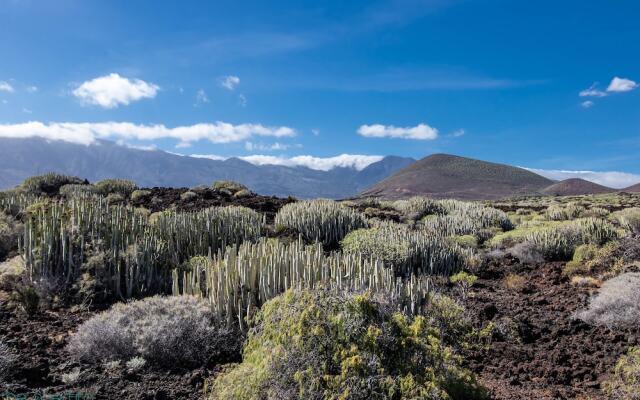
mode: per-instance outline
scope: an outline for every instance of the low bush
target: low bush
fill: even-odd
[[[141,200],[151,195],[151,191],[147,190],[137,189],[132,192],[130,196],[131,200],[136,202]]]
[[[640,400],[640,347],[633,347],[628,350],[626,354],[621,356],[617,362],[613,372],[613,377],[604,383],[603,388],[606,395],[611,399]]]
[[[81,185],[88,184],[88,181],[82,179],[74,176],[70,176],[54,173],[48,173],[48,174],[30,177],[25,180],[18,188],[21,191],[37,195],[54,195],[59,193],[60,188],[66,185]]]
[[[338,243],[350,232],[356,229],[363,228],[367,226],[366,218],[361,214],[341,204],[331,200],[324,200],[320,199],[287,204],[276,214],[275,221],[276,226],[280,225],[294,230],[301,234],[306,239],[310,241],[319,241],[326,245],[334,245]]]
[[[180,199],[183,201],[190,201],[194,199],[198,196],[197,193],[196,193],[192,191],[188,191],[186,192],[185,192],[180,195]]]
[[[136,183],[130,180],[122,179],[105,179],[94,184],[98,192],[103,195],[118,194],[126,198],[128,198],[138,187]]]
[[[17,256],[13,258],[0,263],[0,289],[8,292],[12,292],[16,286],[22,279],[22,277],[25,271],[25,265],[23,260],[21,256]]]
[[[392,207],[401,212],[406,219],[412,221],[417,221],[428,215],[432,215],[437,214],[441,215],[445,213],[445,209],[435,200],[424,197],[418,196],[403,200],[398,200],[392,203]]]
[[[409,318],[391,311],[367,296],[339,296],[320,291],[295,292],[291,290],[265,304],[254,320],[255,327],[251,332],[244,349],[243,362],[218,375],[212,382],[211,398],[222,399],[403,399],[477,399],[487,397],[471,373],[462,367],[461,360],[440,338],[438,329],[424,317]]]
[[[226,190],[233,194],[242,190],[249,190],[246,186],[240,183],[234,181],[226,180],[220,180],[213,183],[212,187],[216,190]]]
[[[596,325],[603,325],[610,328],[623,327],[629,327],[634,328],[640,326],[640,273],[626,273],[604,282],[598,294],[592,299],[588,308],[581,312],[577,313],[576,317],[588,323]]]
[[[118,360],[129,360],[134,357],[142,357],[149,362],[166,367],[194,367],[237,357],[242,339],[236,330],[215,325],[211,311],[207,303],[190,296],[161,297],[156,296],[128,303],[118,303],[109,310],[98,314],[81,325],[66,347],[74,359],[94,363]]]

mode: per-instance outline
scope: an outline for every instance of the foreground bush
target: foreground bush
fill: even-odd
[[[347,234],[353,230],[367,226],[364,216],[357,212],[332,200],[312,200],[288,204],[283,207],[277,214],[275,218],[275,225],[296,230],[308,240],[313,241],[319,241],[326,245],[333,245],[339,243]]]
[[[621,356],[615,367],[613,376],[609,381],[604,383],[604,392],[612,399],[640,400],[640,347],[633,347],[628,351],[626,355]]]
[[[442,399],[471,399],[484,398],[484,394],[471,373],[461,367],[461,361],[440,339],[438,330],[423,317],[409,318],[401,314],[395,314],[366,296],[338,296],[322,292],[299,292],[289,291],[265,304],[255,319],[255,328],[250,334],[244,350],[243,362],[214,379],[210,395],[217,399]]]
[[[610,328],[621,327],[626,327],[637,328],[640,324],[640,273],[626,273],[607,281],[603,284],[597,296],[591,300],[590,304],[588,309],[577,314],[578,318],[583,320],[588,323],[596,325],[603,325]]]
[[[46,195],[58,194],[61,187],[72,184],[73,185],[83,185],[88,183],[87,181],[77,177],[58,174],[56,172],[43,175],[35,176],[27,178],[18,188],[21,191],[37,195]]]
[[[128,303],[118,303],[109,310],[95,316],[82,324],[67,346],[68,351],[75,359],[92,363],[119,360],[128,360],[134,357],[141,357],[153,364],[169,367],[194,367],[201,366],[213,361],[226,360],[238,354],[242,338],[237,331],[214,324],[210,307],[204,302],[190,296],[161,297],[155,296]]]

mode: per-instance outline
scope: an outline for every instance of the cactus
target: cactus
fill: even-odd
[[[328,246],[339,243],[350,231],[368,226],[364,216],[357,212],[332,200],[312,200],[288,204],[283,207],[277,214],[275,218],[275,225],[293,229],[300,233],[306,239],[310,241],[319,241]]]
[[[255,243],[243,243],[240,247],[230,246],[223,252],[219,252],[206,264],[201,258],[191,263],[191,268],[174,272],[174,295],[186,294],[199,295],[208,300],[216,316],[230,324],[238,324],[242,329],[246,329],[246,321],[262,304],[289,289],[306,289],[323,288],[339,292],[353,292],[370,291],[392,300],[403,311],[410,314],[417,314],[426,302],[430,284],[429,278],[413,275],[407,279],[399,278],[380,261],[365,258],[358,254],[324,253],[321,244],[306,245],[301,240],[288,244],[272,239],[263,239]]]

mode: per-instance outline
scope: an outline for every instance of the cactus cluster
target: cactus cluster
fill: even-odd
[[[281,209],[277,214],[275,218],[275,225],[292,229],[298,232],[306,239],[310,241],[319,241],[326,245],[333,245],[339,243],[347,234],[353,230],[366,227],[367,223],[365,217],[361,214],[335,201],[322,199],[318,200],[305,201],[288,204]]]
[[[53,279],[70,285],[84,272],[88,272],[95,276],[102,276],[111,293],[123,298],[171,291],[171,270],[194,256],[212,254],[228,245],[259,238],[262,230],[263,216],[245,207],[222,207],[187,213],[169,211],[150,217],[130,207],[120,206],[110,206],[106,199],[92,196],[75,197],[66,201],[43,201],[36,198],[17,197],[0,199],[0,206],[4,208],[20,208],[26,213],[21,250],[25,258],[28,274],[31,279]],[[90,256],[104,253],[105,264],[100,266],[102,271],[83,271]]]
[[[403,274],[414,273],[423,273],[448,275],[463,267],[466,259],[472,254],[469,250],[463,250],[460,246],[435,235],[430,235],[423,230],[415,231],[410,229],[405,225],[385,223],[374,228],[366,229],[359,229],[348,234],[342,241],[342,250],[348,253],[359,253],[367,257],[372,257],[382,261],[394,267],[396,271]]]
[[[513,229],[513,225],[507,214],[500,210],[474,203],[463,202],[454,200],[444,200],[439,202],[445,211],[445,215],[428,216],[422,220],[425,229],[435,235],[445,236],[473,235],[483,241],[487,239],[497,231],[507,231]]]
[[[290,243],[264,238],[255,243],[246,242],[238,247],[232,246],[214,256],[210,260],[199,258],[190,263],[189,267],[174,271],[174,294],[184,294],[201,296],[208,299],[216,316],[230,324],[237,323],[241,328],[246,329],[246,321],[262,304],[289,289],[300,290],[322,288],[340,293],[369,291],[383,296],[407,314],[416,314],[421,310],[427,299],[430,281],[428,277],[413,275],[406,279],[398,277],[380,261],[363,257],[358,254],[335,253],[325,254],[321,244],[307,245],[301,240]]]

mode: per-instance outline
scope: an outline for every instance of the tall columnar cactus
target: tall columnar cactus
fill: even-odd
[[[203,263],[201,258],[195,261],[184,271],[174,271],[174,294],[193,294],[207,298],[216,316],[230,324],[237,323],[244,329],[247,318],[265,302],[289,289],[306,289],[323,288],[340,292],[351,292],[370,291],[390,299],[402,310],[408,313],[418,313],[426,301],[429,290],[429,278],[414,275],[405,280],[396,276],[392,270],[379,261],[365,258],[360,255],[339,253],[325,254],[320,243],[306,246],[301,240],[288,244],[272,239],[262,239],[256,243],[244,243],[240,247],[232,246],[214,256],[209,263]]]
[[[306,239],[312,241],[319,241],[326,245],[331,245],[339,243],[350,231],[367,226],[365,217],[361,214],[337,202],[330,200],[312,200],[288,204],[283,207],[277,214],[275,218],[275,225],[293,229],[300,233]]]

